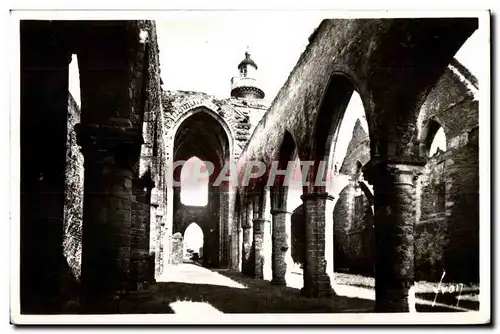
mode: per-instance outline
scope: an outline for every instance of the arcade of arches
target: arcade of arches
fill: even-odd
[[[24,313],[63,312],[76,294],[83,313],[108,299],[125,299],[151,290],[174,261],[177,238],[195,221],[204,239],[199,263],[206,267],[238,271],[251,278],[269,280],[270,285],[287,285],[291,271],[300,271],[302,294],[309,298],[336,297],[334,272],[349,272],[375,277],[375,312],[408,312],[411,308],[409,296],[416,280],[439,280],[444,270],[453,282],[479,282],[479,191],[477,79],[453,57],[478,27],[477,18],[428,19],[323,20],[310,38],[309,44],[271,105],[265,103],[261,88],[248,86],[249,66],[258,69],[248,53],[239,67],[242,76],[232,81],[232,97],[219,98],[198,92],[162,91],[156,29],[153,21],[21,21],[21,306]],[[181,200],[183,162],[195,157],[202,161],[209,177],[192,168],[188,179],[206,180],[207,202],[197,206]],[[291,186],[280,176],[270,185],[266,181],[274,161],[281,171],[291,164],[311,163],[301,182]],[[266,173],[243,187],[217,177],[232,172],[240,178],[251,161],[266,164]],[[68,93],[68,68],[72,60],[79,63],[81,106]],[[432,144],[438,138],[445,142],[436,150]]]

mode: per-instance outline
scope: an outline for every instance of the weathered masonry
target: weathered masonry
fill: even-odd
[[[20,21],[21,52],[21,298],[21,313],[59,312],[66,310],[70,301],[78,300],[84,309],[91,309],[102,301],[122,296],[132,291],[145,290],[154,279],[149,240],[152,178],[161,162],[152,153],[161,107],[160,80],[155,24],[148,21]],[[73,54],[77,54],[81,91],[81,111],[68,94],[68,68]]]
[[[478,282],[479,177],[478,148],[479,116],[477,94],[479,83],[453,56],[478,27],[477,18],[428,18],[424,19],[381,19],[323,20],[271,105],[264,100],[265,94],[255,77],[258,67],[248,52],[238,66],[239,75],[232,79],[228,97],[215,97],[198,91],[162,91],[156,26],[153,21],[21,21],[21,313],[127,313],[121,302],[151,294],[151,287],[169,266],[182,260],[180,242],[189,224],[196,222],[204,233],[203,266],[236,270],[256,279],[269,279],[272,285],[286,285],[290,253],[303,267],[303,295],[310,298],[335,297],[333,272],[345,270],[376,276],[376,312],[409,312],[409,294],[416,279],[436,279],[444,269],[457,282]],[[263,162],[269,171],[274,161],[282,171],[293,161],[313,161],[301,190],[301,205],[292,204],[289,187],[281,177],[268,186],[266,174],[246,186],[215,182],[227,164],[236,166],[240,178],[251,161]],[[214,168],[208,179],[208,205],[190,206],[181,202],[181,164],[195,156]],[[346,155],[338,167],[333,160],[343,117],[354,91],[360,95],[368,128],[356,123]],[[68,67],[74,54],[77,58],[80,78],[81,108],[68,93]],[[432,140],[441,127],[447,140],[445,151],[429,155]],[[328,180],[324,185],[314,184],[319,174]]]
[[[267,108],[263,101],[256,99],[242,99],[235,97],[222,99],[197,92],[168,91],[163,94],[163,126],[165,130],[163,141],[167,166],[179,165],[173,171],[173,180],[179,182],[182,169],[180,163],[194,157],[213,164],[213,171],[209,178],[208,205],[201,207],[185,205],[181,201],[181,185],[168,184],[165,193],[164,209],[156,214],[161,216],[164,223],[163,232],[164,247],[168,250],[171,237],[176,233],[183,234],[190,223],[195,221],[202,228],[204,237],[204,265],[210,267],[228,267],[230,260],[231,231],[232,225],[228,224],[232,215],[235,193],[234,186],[224,182],[219,185],[214,184],[225,166],[236,161],[255,126],[255,119],[260,118]],[[163,261],[169,262],[170,252],[162,252]],[[161,265],[157,273],[162,274]]]
[[[431,152],[416,186],[417,216],[415,228],[415,280],[439,281],[444,271],[448,280],[460,282],[479,282],[479,228],[478,147],[477,136],[479,121],[477,94],[478,88],[477,80],[454,59],[444,72],[435,88],[431,90],[420,111],[421,140],[427,152],[435,135],[442,127],[446,140],[445,147],[436,152]],[[358,120],[347,153],[339,172],[349,177],[349,182],[342,190],[336,203],[333,218],[335,226],[335,270],[347,269],[351,272],[373,275],[375,262],[375,242],[373,212],[373,193],[369,190],[359,171],[361,166],[370,160],[369,137]]]
[[[276,160],[284,168],[290,160],[314,161],[315,165],[309,169],[309,185],[303,185],[302,208],[295,211],[303,235],[304,291],[305,296],[316,297],[334,294],[331,283],[335,247],[333,240],[333,225],[342,223],[339,212],[334,218],[334,203],[345,202],[345,193],[336,193],[328,186],[313,186],[320,161],[331,161],[344,112],[354,90],[360,95],[368,124],[367,145],[361,142],[362,148],[351,151],[359,156],[359,162],[344,167],[350,175],[366,180],[365,190],[373,189],[369,197],[373,217],[365,217],[374,226],[371,249],[375,257],[369,260],[375,272],[376,286],[376,311],[409,311],[408,294],[415,280],[415,245],[422,236],[420,224],[415,228],[418,206],[425,217],[427,198],[417,201],[417,183],[427,164],[437,164],[427,154],[433,137],[440,125],[445,129],[448,140],[447,164],[444,173],[446,188],[444,198],[445,208],[435,211],[444,213],[449,239],[448,248],[456,248],[447,259],[449,267],[460,268],[455,261],[466,258],[469,275],[477,275],[477,243],[462,236],[471,232],[478,233],[477,102],[472,95],[478,84],[452,57],[478,26],[477,19],[425,19],[395,20],[324,20],[310,39],[310,43],[282,88],[252,135],[240,158],[244,161],[259,160],[269,166]],[[290,248],[287,235],[293,209],[287,206],[287,186],[278,182],[269,188],[263,180],[256,180],[252,187],[239,188],[239,218],[232,223],[244,229],[262,217],[261,209],[251,215],[251,204],[270,193],[272,221],[273,281],[285,283],[286,264],[283,260]],[[325,174],[336,182],[332,162]],[[254,245],[255,255],[260,252],[260,242]],[[259,271],[259,266],[252,266],[249,271]],[[358,206],[362,213],[367,211],[362,204]],[[247,234],[243,234],[241,242],[246,243]],[[463,279],[463,271],[454,275]],[[261,230],[254,228],[254,234]]]

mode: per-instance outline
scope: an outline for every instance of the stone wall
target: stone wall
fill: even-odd
[[[163,116],[163,137],[166,165],[172,163],[174,159],[179,159],[179,150],[174,151],[174,145],[178,145],[183,148],[181,160],[187,160],[193,156],[219,164],[220,160],[224,163],[236,161],[259,120],[267,110],[266,101],[257,99],[221,98],[209,95],[201,92],[185,91],[166,91],[162,94]],[[167,220],[167,228],[171,229],[170,234],[182,230],[179,224],[189,224],[188,216],[196,216],[197,221],[207,222],[204,229],[206,244],[204,250],[204,265],[229,267],[231,255],[231,243],[236,242],[231,236],[234,226],[230,226],[235,199],[231,189],[226,187],[224,183],[219,187],[210,192],[209,203],[217,205],[198,214],[198,208],[190,208],[181,204],[176,198],[181,193],[166,184],[166,192],[171,194],[171,203],[165,206],[163,213]],[[188,128],[196,127],[196,134],[208,138],[218,135],[221,143],[227,138],[229,150],[225,150],[224,144],[220,147],[204,147],[211,152],[205,156],[198,156],[193,150],[197,150],[196,145],[187,148],[180,142],[175,143],[177,132],[184,130],[187,123],[195,117],[200,117],[210,115],[202,122],[189,124]],[[212,119],[216,121],[212,125],[205,123]],[[165,171],[159,171],[160,175],[165,175]]]
[[[79,280],[81,270],[82,234],[83,206],[83,179],[84,177],[83,156],[78,145],[74,125],[80,122],[80,110],[73,97],[69,93],[68,108],[68,133],[66,163],[66,176],[64,215],[64,225],[63,248],[64,255],[71,270],[72,275]]]
[[[217,196],[213,194],[209,194],[212,199],[210,201],[211,205],[201,207],[199,206],[189,206],[179,203],[176,207],[176,212],[173,219],[173,233],[179,233],[183,236],[186,229],[192,222],[198,223],[203,232],[204,243],[203,246],[203,265],[209,267],[214,267],[218,266],[222,252],[221,238],[222,234],[219,233],[219,209],[215,202]]]
[[[445,247],[450,242],[445,220],[445,165],[444,161],[445,153],[439,152],[429,159],[423,173],[419,179],[420,184],[418,190],[420,206],[419,214],[420,218],[417,222],[416,227],[415,249],[416,277],[429,280],[439,280],[445,267],[444,256]]]
[[[173,129],[183,117],[191,111],[199,107],[205,107],[224,120],[228,127],[231,135],[234,140],[233,153],[236,159],[239,156],[242,150],[263,114],[267,111],[268,106],[265,101],[254,99],[226,98],[220,98],[200,92],[186,91],[165,91],[163,94],[163,107],[165,118],[165,125],[167,129]],[[167,137],[167,146],[173,145],[173,138]]]
[[[183,261],[183,254],[184,250],[183,241],[183,236],[179,233],[175,233],[172,237],[172,243],[171,250],[172,258],[171,263],[174,264],[181,264]]]
[[[446,270],[446,280],[469,282],[478,280],[478,265],[479,257],[478,244],[479,214],[478,158],[477,129],[478,124],[477,101],[475,97],[477,93],[477,80],[454,59],[436,86],[429,94],[422,108],[420,115],[421,128],[419,130],[427,153],[436,130],[430,130],[430,124],[434,122],[443,127],[447,140],[447,152],[438,152],[430,157],[420,176],[417,191],[418,201],[417,223],[415,227],[415,279],[437,281]],[[370,156],[368,136],[357,123],[343,163],[339,172],[350,176],[351,182],[340,194],[334,210],[335,238],[335,270],[369,274],[370,261],[374,261],[374,236],[369,218],[363,216],[364,211],[357,208],[356,201],[366,203],[367,198],[356,191],[356,175],[358,162],[364,165]]]
[[[150,231],[150,249],[155,259],[155,278],[162,274],[164,260],[169,261],[164,257],[167,252],[163,251],[169,247],[168,235],[166,229],[165,222],[166,220],[165,213],[167,205],[166,200],[167,183],[165,170],[167,161],[166,156],[164,139],[166,136],[166,132],[161,113],[155,118],[153,149],[152,172],[153,176],[154,188],[152,189],[151,200],[152,209]]]
[[[429,94],[421,109],[422,129],[422,142],[426,140],[426,128],[431,121],[436,122],[443,128],[447,141],[447,151],[439,157],[430,158],[429,166],[436,181],[438,176],[442,179],[442,183],[434,182],[437,189],[434,193],[439,195],[439,201],[435,194],[435,202],[439,203],[439,207],[433,209],[442,214],[443,218],[434,215],[433,219],[443,222],[434,228],[426,225],[426,233],[435,236],[424,243],[430,249],[440,249],[441,256],[435,258],[431,257],[436,263],[434,277],[441,277],[442,271],[440,265],[446,267],[446,281],[454,280],[462,282],[479,281],[479,164],[478,147],[479,115],[477,94],[479,90],[479,84],[476,78],[462,65],[454,59],[441,77],[437,85]],[[444,233],[447,237],[437,238],[438,233]],[[424,205],[422,215],[429,208]]]
[[[455,235],[449,228],[446,218],[446,194],[448,174],[446,160],[456,160],[459,156],[453,151],[439,153],[430,158],[420,178],[420,191],[418,192],[420,207],[419,219],[415,227],[415,280],[426,280],[435,281],[440,279],[443,271],[447,271],[447,279],[466,281],[474,280],[474,274],[466,274],[463,269],[453,275],[457,268],[462,268],[459,264],[461,253],[464,264],[469,269],[479,260],[473,244],[477,234],[477,216],[478,207],[474,201],[463,200],[462,204],[469,215],[462,217],[462,223],[455,226]],[[358,191],[357,197],[355,184],[351,183],[341,191],[334,210],[335,238],[335,270],[363,274],[371,274],[370,269],[375,260],[374,255],[375,248],[372,217],[366,216],[368,199]],[[459,193],[465,198],[475,199],[472,190],[462,189]],[[466,180],[470,176],[463,173],[459,174]],[[478,158],[469,156],[470,160]],[[344,164],[351,163],[344,160]]]
[[[291,252],[291,256],[294,262],[303,265],[305,262],[305,225],[304,214],[302,204],[292,212],[291,219],[291,246],[290,244]]]
[[[479,160],[479,150],[477,142],[477,129],[468,133],[468,143],[460,148],[453,148],[449,151],[445,161],[446,167],[445,175],[446,181],[446,188],[445,219],[450,241],[444,253],[448,279],[463,281],[479,281]]]
[[[133,249],[131,254],[132,260],[132,274],[142,286],[144,281],[151,281],[161,272],[160,268],[161,250],[158,244],[162,242],[162,211],[165,205],[163,196],[165,181],[163,173],[165,162],[163,126],[161,114],[161,83],[159,57],[159,50],[157,42],[156,27],[154,21],[139,21],[139,27],[145,43],[141,58],[137,63],[135,69],[137,81],[133,88],[135,108],[143,110],[142,126],[144,143],[141,148],[141,156],[136,173],[135,188],[136,201],[133,205],[131,230]]]

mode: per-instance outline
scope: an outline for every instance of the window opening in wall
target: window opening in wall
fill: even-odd
[[[204,206],[208,204],[208,171],[204,162],[196,157],[191,157],[183,166],[181,172],[181,192],[180,196],[182,204],[193,206]]]
[[[198,261],[203,257],[203,253],[204,237],[203,231],[199,225],[195,222],[192,222],[186,229],[184,233],[184,260]]]
[[[441,152],[445,152],[446,150],[446,139],[444,131],[442,127],[440,127],[438,131],[436,133],[432,142],[431,146],[429,150],[429,157]]]

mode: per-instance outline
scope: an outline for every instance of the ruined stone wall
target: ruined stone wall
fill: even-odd
[[[219,98],[201,92],[183,91],[167,91],[163,93],[163,105],[165,117],[165,125],[167,129],[171,129],[175,127],[183,116],[191,110],[201,106],[205,107],[221,117],[228,126],[234,139],[233,148],[233,154],[237,158],[246,144],[251,134],[262,117],[267,110],[268,106],[263,101],[252,99],[226,98]],[[173,145],[173,137],[167,137],[167,146]]]
[[[130,21],[131,38],[135,38],[136,42],[129,51],[131,55],[129,62],[130,66],[130,75],[129,92],[132,106],[131,121],[133,126],[142,130],[142,144],[138,153],[140,157],[132,168],[133,175],[132,186],[132,202],[130,211],[125,214],[131,217],[130,234],[130,287],[135,290],[146,288],[153,279],[154,268],[150,268],[149,263],[155,262],[149,257],[156,255],[150,249],[151,228],[156,231],[155,220],[152,224],[151,198],[154,185],[156,170],[153,170],[153,164],[157,158],[153,148],[157,144],[157,123],[161,110],[161,85],[156,27],[153,21]]]
[[[224,101],[241,115],[243,115],[236,126],[237,130],[235,134],[236,135],[235,139],[238,147],[235,151],[235,158],[238,158],[255,128],[260,121],[262,117],[268,109],[269,106],[267,102],[255,99],[247,99],[231,98]]]
[[[203,265],[209,267],[214,267],[218,265],[222,257],[222,235],[219,231],[220,210],[217,200],[218,195],[210,192],[209,205],[201,207],[202,206],[190,206],[179,203],[173,220],[173,233],[179,233],[184,237],[185,230],[190,224],[194,222],[199,225],[203,232]]]
[[[77,143],[77,137],[74,128],[75,124],[80,123],[80,110],[73,97],[69,93],[68,106],[68,123],[66,165],[66,177],[64,216],[64,221],[63,252],[72,274],[75,278],[79,279],[81,271],[82,233],[83,209],[83,181],[84,175],[83,156]]]
[[[226,158],[226,162],[236,161],[258,122],[267,109],[266,102],[257,99],[219,98],[201,92],[183,91],[165,91],[162,98],[164,126],[164,140],[167,164],[172,162],[174,151],[174,144],[177,128],[195,112],[205,112],[212,116],[222,127],[226,133],[230,151]],[[230,208],[234,207],[234,195],[229,188],[221,187],[209,202],[217,201],[217,208],[206,214],[219,216],[219,224],[214,228],[208,229],[206,233],[217,233],[216,244],[220,249],[218,255],[214,257],[211,252],[205,252],[205,258],[210,260],[210,265],[228,266],[230,261],[231,235],[234,227],[230,225],[232,213]],[[167,223],[170,216],[176,218],[180,213],[173,210],[182,211],[188,210],[183,205],[177,207],[173,204],[166,207],[164,213],[167,217]],[[201,129],[198,131],[210,131],[210,129]],[[214,151],[214,155],[219,154]],[[212,243],[212,238],[208,239]]]
[[[479,103],[477,97],[479,86],[476,78],[455,59],[449,66],[434,89],[429,94],[421,110],[423,129],[427,126],[425,120],[432,120],[442,125],[447,141],[447,150],[442,158],[444,167],[445,199],[444,208],[445,212],[443,229],[447,231],[448,241],[443,243],[443,256],[442,261],[446,269],[446,279],[464,282],[479,280],[479,151],[478,142],[479,120]],[[435,276],[440,276],[442,272],[438,272]]]
[[[183,241],[183,237],[181,233],[175,233],[172,237],[172,246],[171,253],[172,258],[171,263],[176,265],[177,264],[181,264],[183,261],[183,254],[184,248]]]
[[[478,230],[478,153],[476,136],[478,123],[477,102],[474,97],[476,80],[455,61],[448,68],[436,87],[432,90],[422,108],[420,116],[423,134],[430,120],[436,121],[443,127],[447,140],[447,151],[437,153],[429,159],[420,176],[417,195],[419,204],[418,221],[415,227],[415,279],[420,280],[439,280],[444,270],[448,280],[469,281],[477,280],[477,264],[479,257],[477,240]],[[364,217],[364,210],[356,210],[356,198],[361,199],[353,194],[355,185],[352,183],[341,192],[334,210],[336,252],[335,257],[336,269],[362,273],[370,261],[369,253],[375,250],[373,243],[374,236],[370,228],[369,218]],[[369,147],[366,143],[367,135],[355,129],[340,171],[355,178],[357,160],[364,164],[369,156]],[[367,199],[364,195],[362,202],[366,203]]]
[[[394,105],[392,92],[401,94],[401,90],[394,87],[399,84],[394,82],[396,77],[404,83],[399,70],[392,71],[379,65],[382,58],[395,59],[395,52],[405,52],[409,50],[391,50],[381,42],[388,39],[388,34],[398,33],[409,26],[400,25],[401,21],[381,20],[346,20],[323,20],[311,37],[310,42],[264,116],[257,126],[243,153],[242,162],[248,160],[259,160],[270,164],[279,154],[279,149],[285,130],[289,131],[296,142],[301,160],[309,160],[314,145],[311,136],[314,132],[316,119],[327,87],[333,74],[341,74],[349,79],[363,102],[368,123],[372,123],[374,119],[383,117],[382,113],[374,115],[372,110],[379,93],[383,92],[383,99],[389,99],[386,104]],[[409,94],[409,85],[403,94]]]
[[[227,267],[229,266],[231,239],[232,230],[231,229],[232,219],[229,214],[230,212],[230,200],[231,200],[229,191],[226,191],[226,189],[221,189],[220,194],[219,201],[220,213],[221,217],[227,217],[227,220],[222,224],[221,229],[222,229],[219,234],[219,243],[220,247],[219,256],[218,262],[219,266]]]
[[[417,280],[439,280],[444,270],[449,270],[450,265],[446,263],[446,256],[456,257],[464,247],[463,240],[453,240],[445,220],[446,159],[456,159],[454,152],[444,152],[430,158],[419,179],[420,185],[419,199],[420,205],[420,218],[415,227],[415,276]],[[374,236],[371,218],[366,216],[367,207],[360,206],[357,202],[366,204],[368,200],[365,196],[356,191],[352,181],[339,195],[334,211],[335,241],[335,270],[363,274],[369,274],[370,262],[374,263]],[[348,157],[354,161],[344,160],[344,165],[353,165],[357,160],[356,154]],[[478,209],[473,204],[464,201],[462,205],[468,205],[468,209],[474,211]],[[472,234],[466,238],[475,238]],[[463,196],[469,196],[464,191]],[[467,221],[472,225],[474,222]],[[465,221],[468,217],[463,217]]]
[[[354,182],[350,182],[340,193],[333,212],[334,222],[334,240],[335,244],[334,261],[334,266],[336,271],[357,273],[369,275],[373,275],[373,269],[375,258],[375,242],[373,214],[370,201],[367,197]]]
[[[294,262],[303,265],[305,262],[305,235],[306,231],[305,222],[304,218],[303,205],[301,205],[292,212],[291,219],[291,246],[290,244],[291,252],[291,256]]]
[[[354,176],[358,171],[358,161],[363,167],[370,159],[370,143],[368,134],[363,128],[359,119],[358,118],[353,129],[352,136],[347,148],[345,156],[339,171],[340,174]]]
[[[143,70],[138,75],[142,79],[139,84],[135,86],[137,92],[141,91],[138,107],[144,109],[143,126],[143,135],[144,143],[141,148],[141,158],[139,162],[139,178],[143,178],[140,187],[146,187],[147,191],[135,206],[134,219],[136,223],[133,227],[135,234],[134,244],[138,246],[142,271],[139,275],[145,276],[150,280],[161,272],[161,244],[163,235],[162,214],[165,204],[165,177],[164,173],[165,156],[162,115],[162,99],[159,54],[157,40],[156,27],[153,21],[141,21],[140,26],[145,43],[142,66],[138,66],[136,70]]]
[[[165,239],[166,234],[165,227],[166,196],[167,184],[165,169],[167,163],[164,139],[166,136],[163,120],[163,115],[159,114],[156,118],[155,123],[155,131],[153,149],[152,172],[154,185],[151,196],[151,214],[150,237],[150,253],[154,258],[155,278],[162,274],[165,254],[164,250],[168,247],[168,243]]]
[[[333,211],[334,227],[334,267],[336,271],[347,271],[350,265],[349,250],[349,236],[347,233],[350,227],[351,217],[352,213],[351,211],[354,189],[351,181],[340,193]]]
[[[417,222],[416,226],[415,251],[416,277],[431,280],[439,280],[445,267],[444,258],[443,256],[445,248],[449,241],[448,232],[446,228],[445,215],[445,166],[444,159],[445,153],[438,153],[430,158],[422,174],[419,179],[420,185],[418,193],[420,200],[420,218]]]

